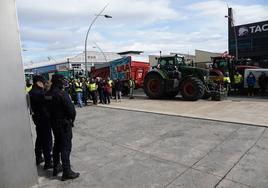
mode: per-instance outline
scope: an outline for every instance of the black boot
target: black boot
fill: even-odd
[[[45,162],[44,169],[45,170],[53,168],[53,166],[52,161],[47,161],[49,162]]]
[[[44,159],[41,155],[40,157],[36,157],[36,164],[37,166],[41,164],[43,161],[44,163]]]
[[[58,174],[58,173],[62,172],[63,168],[62,170],[62,166],[63,165],[59,164],[53,167],[53,176],[57,176]]]
[[[60,180],[65,181],[71,179],[75,179],[75,178],[79,177],[80,173],[74,172],[70,169],[66,170],[64,170],[62,175],[62,179]]]

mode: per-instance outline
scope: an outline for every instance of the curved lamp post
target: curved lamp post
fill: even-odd
[[[96,15],[95,16],[90,25],[87,31],[85,41],[85,62],[86,76],[88,76],[87,60],[87,42],[89,33],[93,25],[96,21],[98,18],[98,17],[102,16],[106,18],[112,18],[112,16],[106,15],[104,15],[102,14],[108,5],[108,4]]]
[[[104,58],[106,63],[108,62],[105,54],[98,44],[95,42],[94,43],[95,47],[94,45],[93,48],[97,48],[102,54]]]

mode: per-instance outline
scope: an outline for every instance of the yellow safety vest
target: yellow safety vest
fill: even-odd
[[[82,92],[83,91],[82,87],[82,83],[77,83],[76,81],[75,86],[75,91],[78,92]]]
[[[224,79],[224,82],[229,83],[231,83],[230,77],[224,77],[223,81]]]
[[[129,80],[129,87],[131,88],[135,88],[135,82],[133,80]]]
[[[96,83],[91,83],[87,86],[89,87],[89,91],[95,91],[96,89]]]
[[[109,80],[108,83],[110,87],[112,87],[113,81],[111,80]]]
[[[235,85],[236,84],[241,83],[242,79],[242,75],[238,74],[237,76],[235,73],[234,78]]]
[[[26,93],[29,93],[32,89],[32,85],[28,87],[26,85],[26,89],[25,87],[26,90]]]

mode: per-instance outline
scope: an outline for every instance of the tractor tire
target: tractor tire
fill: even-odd
[[[156,73],[154,74],[149,74],[145,77],[144,82],[144,91],[147,96],[152,99],[160,99],[164,97],[165,91],[165,83],[164,79],[158,74]]]
[[[205,92],[203,96],[200,98],[205,99],[209,99],[211,97],[211,93],[207,92]]]
[[[188,78],[182,82],[180,89],[181,94],[183,98],[184,99],[188,101],[195,101],[199,99],[203,96],[204,96],[205,88],[205,87],[202,81],[199,79],[195,77],[190,77]]]

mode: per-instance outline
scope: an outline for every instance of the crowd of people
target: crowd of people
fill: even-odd
[[[256,78],[256,76],[251,72],[250,71],[246,78],[245,76],[245,81],[244,79],[242,75],[238,72],[236,72],[234,76],[234,82],[232,85],[230,80],[229,75],[225,75],[224,80],[226,87],[227,89],[228,87],[228,93],[231,93],[232,88],[235,95],[236,94],[241,94],[243,93],[243,89],[247,89],[247,91],[246,91],[248,96],[251,97],[257,94],[259,94],[262,96],[264,96],[266,92],[268,83],[268,77],[265,72],[262,72],[260,76]],[[259,88],[257,89],[256,90],[256,86],[258,83]],[[245,88],[243,87],[244,83],[245,82],[246,86]]]
[[[88,100],[91,100],[94,105],[97,105],[98,103],[105,104],[110,104],[113,97],[117,101],[121,101],[122,97],[122,93],[123,85],[122,81],[118,80],[111,80],[110,78],[104,79],[103,79],[99,77],[95,78],[91,78],[79,77],[81,78],[73,79],[66,79],[66,83],[65,88],[66,90],[70,95],[74,103],[75,104],[76,104],[80,107],[86,106],[88,104]]]

